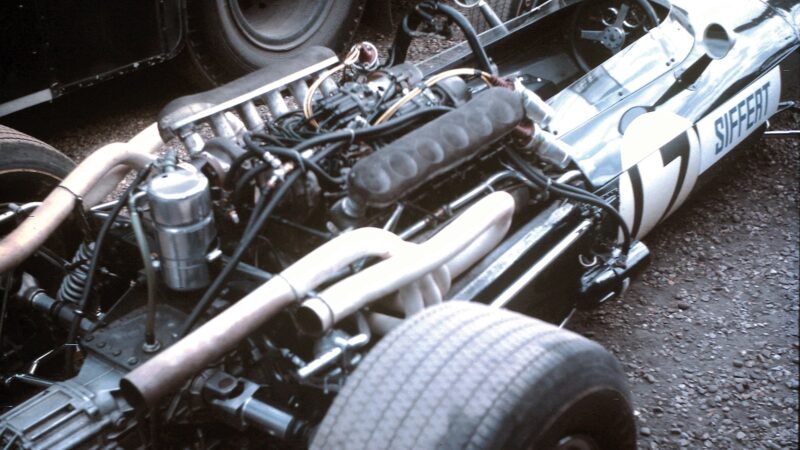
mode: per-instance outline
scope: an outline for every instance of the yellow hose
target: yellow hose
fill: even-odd
[[[492,75],[476,69],[463,68],[459,68],[446,71],[435,75],[424,81],[425,87],[428,88],[447,78],[454,76],[479,76],[487,85],[492,86],[489,78]],[[388,109],[375,121],[375,125],[382,123],[390,118],[403,106],[417,96],[422,93],[424,89],[416,87],[396,102]]]
[[[317,121],[312,118],[313,114],[312,104],[313,96],[316,91],[323,82],[333,74],[354,63],[358,60],[360,49],[360,45],[355,45],[349,52],[342,63],[330,69],[326,70],[312,83],[304,100],[303,105],[303,109],[304,115],[314,127],[318,127]]]

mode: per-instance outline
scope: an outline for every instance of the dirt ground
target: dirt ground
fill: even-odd
[[[765,139],[747,151],[720,176],[645,240],[653,253],[652,263],[621,300],[575,318],[569,327],[605,345],[620,359],[627,373],[634,394],[640,433],[640,448],[714,448],[793,449],[798,447],[798,242],[800,219],[798,212],[798,139]],[[42,139],[78,159],[107,142],[125,140],[154,120],[159,109],[171,99],[194,91],[169,65],[149,69],[63,98],[55,104],[38,107],[7,118],[3,122]],[[800,128],[800,115],[784,112],[775,123],[782,128]],[[425,56],[436,49],[431,44],[411,56]],[[365,34],[372,39],[384,39],[372,32]]]

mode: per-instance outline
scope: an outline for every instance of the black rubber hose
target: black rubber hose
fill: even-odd
[[[261,174],[266,171],[272,170],[272,166],[268,164],[259,164],[249,170],[240,178],[236,181],[232,196],[232,202],[235,204],[239,204],[244,193],[244,191],[249,185],[251,181]]]
[[[377,137],[390,133],[422,117],[435,113],[439,114],[447,112],[453,109],[448,107],[436,106],[412,112],[376,125],[368,127],[356,129],[349,129],[328,133],[303,141],[293,148],[294,151],[301,152],[309,148],[330,143],[344,141]],[[317,154],[312,158],[315,162],[319,159]]]
[[[492,64],[485,50],[479,40],[475,30],[467,19],[456,9],[448,5],[437,2],[433,3],[426,3],[420,4],[420,8],[431,5],[434,11],[443,14],[452,20],[463,32],[471,49],[477,60],[479,67],[484,71],[492,74],[497,75],[496,67]]]
[[[447,17],[462,30],[481,70],[497,75],[497,69],[491,62],[474,29],[468,20],[457,10],[451,6],[435,2],[426,1],[421,3],[401,21],[388,59],[385,66],[390,66],[404,62],[413,36],[411,32],[419,26],[421,19],[437,13]]]
[[[247,232],[253,225],[258,217],[260,211],[262,211],[265,206],[270,198],[269,193],[274,187],[267,186],[262,189],[258,200],[252,209],[250,216],[246,225],[243,230],[243,234]],[[240,261],[236,261],[237,264]]]
[[[315,162],[309,159],[303,158],[301,154],[290,150],[273,147],[266,147],[264,150],[274,154],[278,156],[282,156],[286,158],[294,159],[300,168],[305,168],[309,169],[318,176],[331,187],[340,187],[345,181],[345,177],[335,177],[326,172],[326,171]]]
[[[88,268],[87,275],[81,299],[79,303],[79,308],[76,310],[69,329],[65,347],[66,361],[65,372],[71,374],[71,369],[74,351],[73,349],[77,336],[81,319],[85,316],[85,313],[90,306],[90,295],[101,251],[105,240],[114,222],[122,209],[128,203],[125,200],[150,172],[152,165],[149,165],[138,172],[136,176],[115,205],[104,222],[94,243],[93,253]]]
[[[425,116],[433,114],[441,114],[452,110],[452,108],[443,106],[435,106],[411,112],[379,124],[363,128],[342,130],[323,134],[307,139],[288,150],[293,152],[300,153],[310,148],[336,142],[353,141],[357,139],[373,138],[392,133]],[[318,152],[309,159],[313,162],[317,162],[328,154]]]
[[[529,180],[545,191],[554,193],[559,196],[591,205],[599,208],[605,211],[617,224],[623,236],[622,251],[623,255],[627,255],[630,248],[632,240],[629,228],[623,218],[616,209],[600,197],[590,192],[574,186],[557,182],[553,180],[537,170],[526,160],[510,149],[506,149],[506,153]]]
[[[269,201],[250,226],[246,230],[230,259],[229,263],[225,265],[193,309],[181,328],[179,336],[183,337],[187,335],[210,305],[224,284],[228,277],[234,270],[265,223],[275,208],[289,191],[292,186],[301,176],[301,172],[297,171],[288,176],[284,183],[279,187],[271,197]],[[267,196],[266,192],[261,195]]]
[[[230,168],[227,175],[226,175],[224,187],[227,189],[230,189],[234,187],[234,181],[239,179],[239,174],[245,161],[251,158],[256,158],[251,153],[247,152],[237,157],[231,164]]]
[[[307,167],[331,187],[340,187],[346,180],[342,177],[337,178],[328,173],[313,160],[304,158],[300,153],[294,150],[273,146],[261,146],[252,139],[253,137],[262,138],[262,134],[253,134],[252,137],[245,134],[244,139],[245,143],[249,150],[257,154],[262,155],[267,152],[275,155],[294,160],[300,169],[304,171]],[[249,175],[245,173],[245,178]]]

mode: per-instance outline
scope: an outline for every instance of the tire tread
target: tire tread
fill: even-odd
[[[578,335],[516,313],[464,302],[453,301],[417,314],[378,343],[347,382],[320,426],[311,447],[317,449],[390,448],[394,449],[465,448],[484,449],[499,448],[516,424],[511,420],[520,404],[538,383],[551,384],[549,379],[558,376],[557,368],[575,361],[598,361],[605,371],[621,374],[618,364],[601,346]]]

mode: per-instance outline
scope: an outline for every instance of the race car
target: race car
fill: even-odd
[[[156,122],[127,142],[104,146],[72,170],[69,159],[36,140],[5,129],[0,134],[0,289],[0,444],[7,448],[315,448],[319,449],[436,448],[635,449],[636,424],[625,375],[613,356],[598,344],[563,328],[575,311],[597,307],[619,297],[650,255],[641,238],[676,210],[742,146],[759,137],[769,119],[783,109],[796,108],[800,5],[787,1],[550,0],[478,35],[467,18],[449,4],[423,0],[400,21],[393,45],[386,54],[366,41],[340,56],[325,47],[312,47],[280,66],[264,68],[212,90],[176,99],[164,107]],[[455,26],[466,41],[416,65],[405,61],[409,47],[417,36],[449,33]],[[499,16],[480,1],[485,15],[491,25]]]

